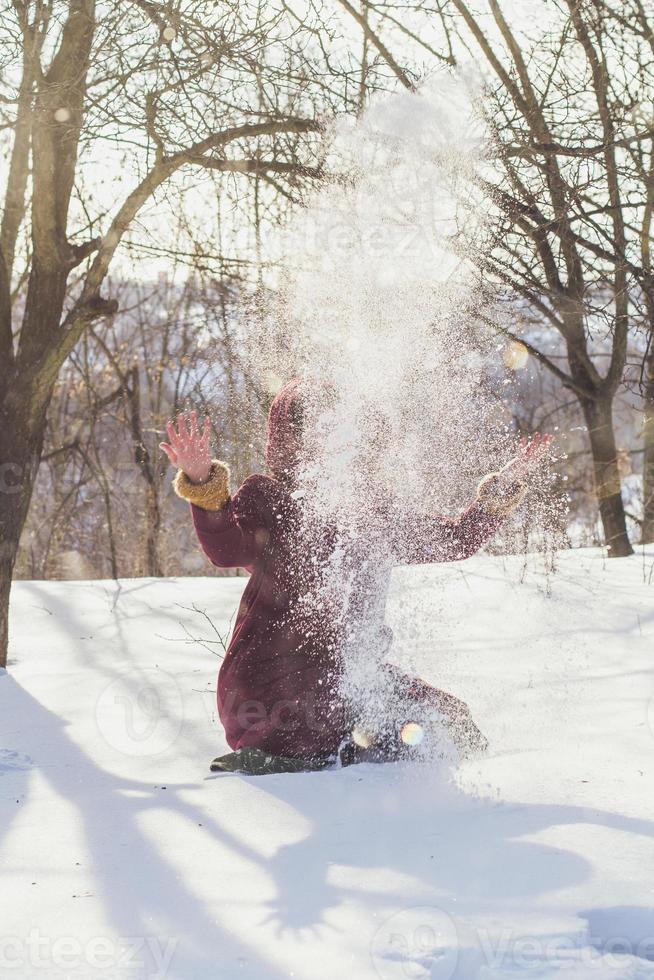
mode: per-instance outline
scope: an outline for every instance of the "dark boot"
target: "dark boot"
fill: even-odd
[[[210,766],[211,772],[240,772],[252,775],[313,771],[325,768],[333,761],[333,757],[296,758],[277,756],[254,747],[245,747],[214,759]]]
[[[488,747],[489,742],[479,729],[468,712],[452,722],[450,726],[450,734],[463,759],[484,753]]]

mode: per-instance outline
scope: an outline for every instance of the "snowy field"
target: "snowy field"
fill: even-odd
[[[346,770],[253,778],[209,775],[208,762],[226,746],[213,708],[219,645],[195,643],[216,638],[201,609],[226,633],[245,579],[126,580],[122,582],[21,582],[14,585],[10,673],[0,675],[0,858],[1,878],[0,977],[204,980],[337,980],[476,980],[538,978],[616,980],[654,979],[654,549],[630,559],[607,562],[598,550],[562,554],[549,582],[537,562],[523,575],[522,560],[482,556],[457,564],[397,570],[388,617],[397,634],[397,659],[467,700],[491,743],[489,755],[450,773],[435,765],[354,766]]]

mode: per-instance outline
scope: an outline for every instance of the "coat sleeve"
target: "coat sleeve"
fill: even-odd
[[[214,459],[209,480],[205,484],[193,485],[180,470],[174,482],[175,492],[190,503],[194,526],[203,551],[215,566],[223,568],[242,567],[251,571],[266,549],[270,538],[270,531],[266,517],[267,512],[259,484],[262,477],[250,476],[232,497],[229,493],[229,470],[225,464]]]
[[[401,516],[394,521],[394,552],[398,563],[403,564],[455,561],[472,556],[492,537],[503,522],[503,516],[486,513],[481,505],[476,502],[456,519],[433,515],[417,515]]]
[[[393,514],[393,530],[394,552],[398,563],[405,564],[454,561],[467,558],[473,555],[494,535],[510,512],[519,505],[526,491],[524,484],[516,483],[506,487],[501,485],[497,474],[491,474],[481,481],[475,502],[456,518],[433,515]]]

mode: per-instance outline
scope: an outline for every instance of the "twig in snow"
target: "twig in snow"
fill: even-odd
[[[220,645],[225,653],[227,649],[227,644],[226,639],[220,632],[206,611],[198,608],[194,603],[190,608],[178,603],[175,604],[184,610],[196,613],[204,617],[216,635],[218,639],[207,639],[194,636],[183,622],[178,622],[184,632],[186,638],[182,640],[172,637],[166,637],[160,634],[156,634],[158,638],[173,642],[196,643],[203,647],[209,652],[223,660],[224,656],[212,649],[212,645]],[[230,632],[234,613],[229,622],[229,630]]]

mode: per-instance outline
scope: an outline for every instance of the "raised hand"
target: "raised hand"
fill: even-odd
[[[208,479],[211,467],[210,439],[211,431],[211,423],[209,417],[205,418],[202,431],[199,430],[197,411],[192,411],[187,422],[183,414],[178,415],[178,429],[176,430],[173,422],[167,422],[167,430],[169,442],[162,442],[158,445],[167,455],[173,465],[183,470],[192,483],[202,483]]]
[[[540,435],[537,431],[532,437],[521,437],[518,454],[511,461],[504,466],[500,472],[505,481],[521,481],[527,478],[532,471],[540,464],[548,447],[554,438],[551,434]]]

